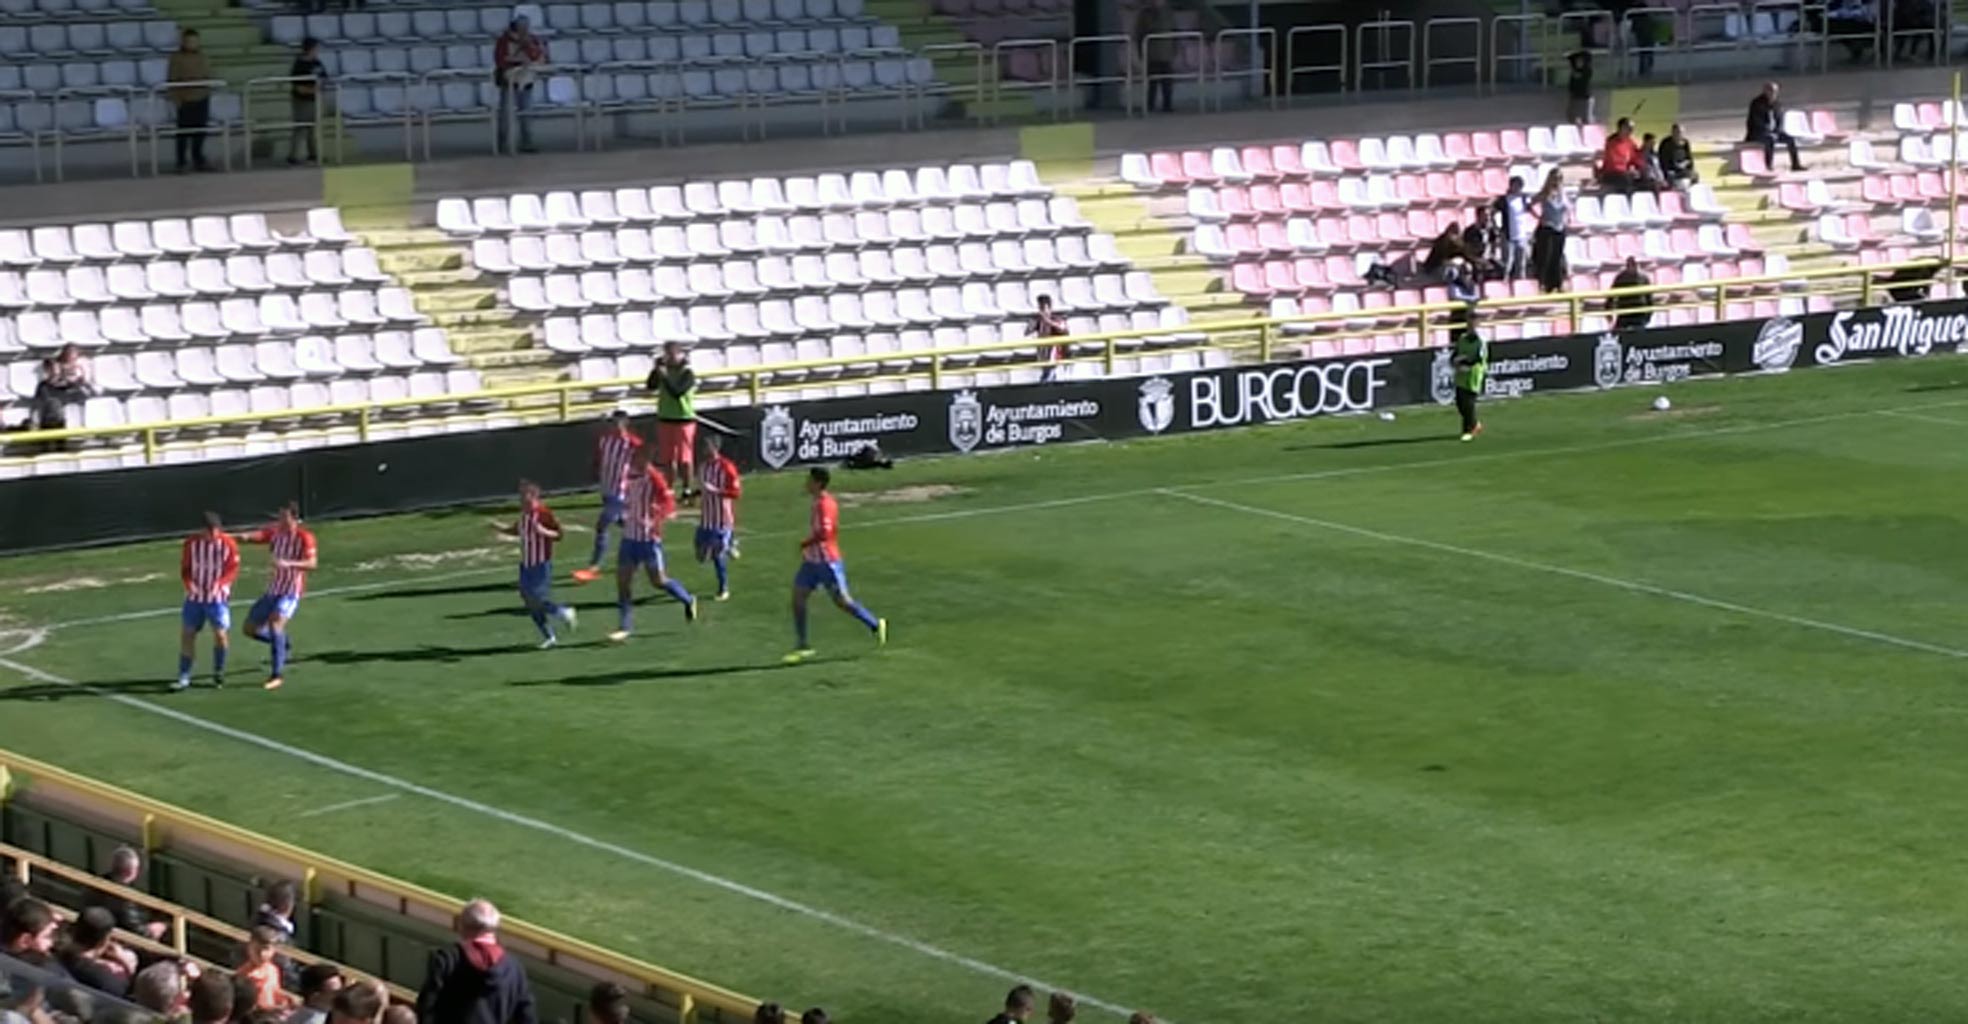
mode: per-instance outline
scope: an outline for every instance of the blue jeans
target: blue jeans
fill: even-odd
[[[501,153],[510,153],[509,138],[512,125],[517,120],[520,150],[528,151],[533,149],[529,119],[524,114],[530,108],[533,85],[519,87],[501,86],[497,119],[497,150]]]

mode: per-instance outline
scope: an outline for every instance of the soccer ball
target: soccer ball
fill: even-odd
[[[1664,395],[1655,397],[1652,403],[1653,410],[1659,412],[1664,412],[1671,409],[1671,401]]]

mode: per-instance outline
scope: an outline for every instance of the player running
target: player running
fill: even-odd
[[[797,663],[812,657],[815,652],[809,645],[807,608],[810,592],[817,587],[828,590],[835,604],[875,633],[878,644],[885,645],[888,633],[886,620],[876,616],[851,597],[837,541],[838,509],[836,500],[828,491],[832,475],[825,467],[814,467],[809,472],[805,490],[814,497],[811,516],[811,533],[801,541],[802,561],[793,585],[792,608],[797,638],[797,648],[785,657],[786,663]]]
[[[707,434],[704,440],[705,458],[701,471],[701,518],[695,534],[696,559],[702,564],[708,557],[715,571],[718,588],[715,599],[721,602],[729,599],[728,574],[729,559],[735,552],[735,519],[736,503],[743,490],[737,464],[722,452],[719,440],[715,434]]]
[[[182,692],[190,687],[197,633],[209,623],[213,637],[213,685],[222,688],[229,646],[230,613],[229,604],[231,587],[238,575],[241,559],[236,541],[222,529],[219,515],[209,511],[204,513],[204,529],[184,540],[181,559],[181,576],[185,592],[181,613],[182,628],[177,680],[171,689]]]
[[[617,569],[619,629],[608,635],[608,640],[617,643],[626,641],[632,632],[634,579],[638,569],[646,569],[650,582],[683,604],[686,622],[694,622],[697,617],[697,601],[682,584],[666,575],[662,535],[663,523],[675,514],[675,499],[662,473],[651,464],[651,450],[647,445],[635,448],[630,466],[624,501],[623,537],[618,550]]]
[[[623,524],[624,500],[632,456],[643,447],[643,439],[632,431],[628,412],[617,410],[610,415],[608,427],[597,440],[594,462],[594,469],[603,503],[595,528],[595,540],[589,565],[572,573],[573,579],[584,584],[600,578],[601,565],[607,550],[609,526]]]
[[[557,604],[551,599],[552,577],[551,559],[554,543],[564,535],[555,515],[542,502],[539,486],[523,479],[519,484],[520,512],[516,523],[496,527],[501,534],[517,538],[520,545],[519,590],[530,617],[544,639],[538,647],[543,650],[557,646],[557,637],[549,619],[556,619],[572,631],[577,625],[577,613],[572,607]]]
[[[241,542],[268,545],[273,570],[266,591],[250,608],[245,629],[247,636],[270,645],[272,663],[269,677],[262,687],[268,691],[281,688],[290,650],[286,627],[296,613],[305,585],[306,574],[318,566],[316,538],[301,523],[297,504],[291,502],[281,507],[272,526],[236,537]]]

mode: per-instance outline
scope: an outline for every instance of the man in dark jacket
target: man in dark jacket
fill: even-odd
[[[1658,160],[1667,186],[1676,189],[1685,189],[1699,181],[1699,175],[1694,163],[1691,145],[1679,123],[1673,125],[1668,136],[1660,142],[1657,151]]]
[[[476,898],[462,909],[456,921],[458,943],[433,951],[428,961],[427,975],[417,999],[417,1016],[421,1024],[539,1024],[534,999],[523,967],[498,944],[499,912],[491,902]]]
[[[1779,143],[1786,145],[1792,172],[1803,171],[1803,166],[1799,157],[1796,140],[1783,129],[1784,111],[1778,99],[1779,87],[1776,82],[1768,82],[1750,104],[1746,121],[1745,142],[1761,145],[1766,165],[1774,169],[1775,146]]]

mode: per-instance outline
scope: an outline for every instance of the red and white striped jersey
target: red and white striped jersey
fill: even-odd
[[[561,530],[555,515],[543,504],[536,504],[528,508],[522,508],[518,523],[522,566],[537,566],[551,561],[555,537],[542,532],[542,527],[556,534]]]
[[[663,523],[675,514],[675,503],[673,493],[659,470],[652,466],[643,474],[630,474],[624,497],[624,538],[633,541],[661,541]]]
[[[735,502],[741,496],[742,485],[738,469],[734,461],[719,453],[703,466],[701,473],[702,492],[700,526],[711,529],[727,529],[735,527]]]
[[[284,528],[276,525],[261,529],[246,537],[250,542],[268,544],[271,557],[277,561],[309,561],[316,557],[317,550],[315,536],[304,527]],[[307,570],[282,567],[276,564],[269,581],[266,593],[270,595],[300,597],[304,591]]]
[[[184,540],[181,562],[181,575],[187,600],[202,603],[224,602],[229,600],[231,587],[239,572],[240,558],[237,543],[225,533],[200,532]]]
[[[811,533],[802,546],[803,561],[814,563],[840,562],[841,555],[837,540],[838,518],[838,508],[836,500],[831,494],[823,492],[814,499],[811,515]]]
[[[625,494],[630,472],[630,463],[636,449],[643,444],[642,439],[633,433],[624,434],[611,430],[598,439],[595,457],[595,470],[601,493],[608,497],[622,498]]]

